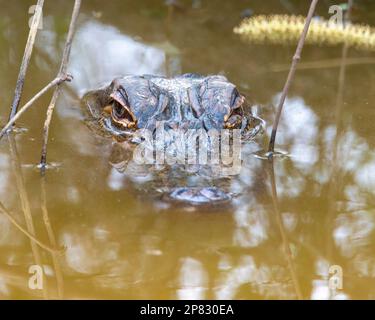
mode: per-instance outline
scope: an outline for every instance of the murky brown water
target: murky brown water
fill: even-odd
[[[342,48],[305,47],[302,63],[316,61],[315,69],[299,69],[287,102],[277,140],[279,149],[289,153],[290,157],[275,160],[274,169],[280,211],[274,210],[268,162],[250,156],[245,170],[233,182],[233,188],[241,188],[247,192],[236,198],[231,206],[206,210],[176,207],[147,195],[152,186],[148,179],[133,181],[117,171],[110,163],[111,141],[101,141],[84,125],[78,99],[85,91],[124,73],[149,73],[171,75],[189,72],[225,75],[260,106],[260,115],[267,121],[268,131],[258,141],[261,147],[265,146],[274,114],[271,104],[277,103],[294,47],[243,44],[231,31],[240,21],[242,11],[249,7],[256,13],[307,13],[306,1],[184,1],[182,7],[169,14],[163,1],[144,1],[84,1],[69,70],[76,78],[65,88],[54,116],[48,158],[54,165],[43,181],[35,167],[40,158],[42,117],[50,97],[44,96],[18,123],[28,131],[10,139],[4,138],[0,145],[0,200],[20,225],[45,245],[51,247],[66,246],[65,253],[50,252],[25,236],[6,215],[0,214],[0,299],[66,298],[185,299],[192,298],[253,299],[312,298],[375,299],[375,293],[375,110],[375,65],[370,62],[346,66],[344,82],[339,80]],[[27,35],[28,8],[34,1],[5,1],[0,1],[0,75],[1,123],[6,120]],[[46,1],[42,29],[39,33],[24,92],[24,101],[48,82],[56,74],[73,1]],[[29,289],[29,266],[44,265],[46,274],[42,291]],[[353,15],[353,20],[368,23],[373,22],[375,5],[367,1],[360,1]],[[333,293],[328,286],[329,269],[338,265],[343,271],[343,289]],[[348,57],[362,61],[374,54],[349,50]],[[320,3],[319,14],[327,17],[330,0]],[[339,59],[327,68],[318,61]]]

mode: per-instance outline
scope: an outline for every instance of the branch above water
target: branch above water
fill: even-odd
[[[28,109],[42,96],[50,89],[55,86],[60,84],[63,82],[72,80],[72,76],[68,74],[65,74],[54,79],[36,94],[13,116],[3,128],[0,133],[0,140],[4,135],[10,128],[21,116]]]
[[[297,65],[300,59],[301,59],[301,55],[312,18],[313,17],[318,0],[312,0],[306,20],[304,28],[298,43],[296,51],[293,57],[292,62],[288,76],[281,95],[279,103],[277,109],[277,113],[273,125],[271,136],[269,143],[268,151],[271,156],[273,155],[276,137],[278,126],[280,120],[283,107],[296,71]]]

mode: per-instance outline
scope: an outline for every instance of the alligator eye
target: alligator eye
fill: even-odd
[[[115,114],[118,119],[122,119],[125,118],[127,112],[126,112],[125,108],[118,103],[114,103],[114,110]]]
[[[113,102],[112,115],[112,121],[117,125],[124,128],[132,128],[136,126],[137,120],[135,116],[128,106],[124,105],[121,104],[116,101]]]
[[[236,128],[240,126],[241,126],[243,114],[243,110],[242,106],[245,100],[245,98],[240,94],[236,88],[235,87],[232,91],[230,102],[230,112],[224,116],[224,127],[230,129]]]

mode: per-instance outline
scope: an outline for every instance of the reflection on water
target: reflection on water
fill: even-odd
[[[70,70],[74,75],[76,80],[72,85],[80,95],[84,93],[89,89],[97,88],[98,83],[109,82],[122,74],[135,74],[139,75],[146,74],[164,74],[165,54],[162,50],[135,40],[131,37],[125,35],[115,28],[98,22],[88,21],[82,25],[76,35],[76,45],[72,51],[72,57]]]
[[[230,33],[244,11],[303,14],[307,10],[300,2],[290,1],[287,9],[280,1],[273,0],[268,2],[253,1],[251,9],[242,3],[217,1],[184,3],[183,9],[170,13],[162,1],[114,1],[104,9],[98,0],[85,3],[75,41],[69,70],[75,77],[60,99],[51,130],[50,159],[61,164],[48,172],[44,181],[30,164],[37,162],[41,141],[41,110],[48,102],[47,96],[19,122],[29,130],[0,142],[0,200],[3,206],[0,213],[0,298],[84,298],[271,299],[341,299],[374,298],[375,253],[375,161],[373,123],[375,98],[371,85],[374,69],[372,65],[346,66],[345,81],[339,81],[339,70],[328,68],[299,71],[285,107],[277,139],[278,147],[287,153],[287,157],[275,159],[273,171],[268,162],[252,156],[263,144],[269,134],[274,112],[286,74],[270,71],[272,65],[289,63],[294,48],[246,45]],[[177,207],[164,200],[155,192],[176,177],[162,176],[160,181],[146,175],[131,179],[120,170],[122,163],[114,160],[115,143],[92,133],[84,123],[78,99],[86,91],[125,73],[139,74],[148,73],[170,75],[187,72],[199,72],[205,74],[224,74],[245,94],[261,105],[261,116],[268,121],[265,135],[249,145],[240,174],[222,183],[236,196],[228,207]],[[6,2],[0,0],[0,4],[12,14],[13,19],[2,18],[0,36],[0,71],[9,77],[0,77],[1,120],[6,118],[27,32],[22,12],[27,12],[28,2]],[[45,29],[39,34],[24,94],[25,99],[42,87],[57,70],[66,22],[52,13],[58,9],[68,16],[71,9],[68,3],[62,2],[55,8],[48,8],[44,22]],[[319,48],[307,46],[303,57],[305,61],[341,58],[341,48]],[[28,286],[30,265],[41,264],[45,272],[43,290],[31,290]],[[335,292],[329,287],[330,268],[335,264],[343,270],[343,289]],[[360,21],[369,19],[364,10],[355,18]],[[349,56],[360,58],[362,53],[349,51]]]

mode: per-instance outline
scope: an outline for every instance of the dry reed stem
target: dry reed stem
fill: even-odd
[[[13,118],[16,113],[21,99],[23,88],[28,67],[32,53],[35,40],[38,29],[42,16],[42,11],[44,3],[44,0],[38,0],[35,11],[30,28],[29,34],[24,53],[18,77],[16,84],[15,92],[9,116],[9,120]]]
[[[295,54],[294,54],[290,70],[282,93],[280,99],[279,105],[278,105],[276,117],[273,126],[271,136],[269,143],[268,151],[270,156],[273,156],[277,130],[281,115],[284,104],[296,71],[297,65],[300,59],[306,37],[308,33],[309,28],[312,18],[313,17],[318,0],[312,0],[306,20],[304,28],[299,41],[297,47]]]
[[[54,92],[49,105],[46,113],[46,117],[43,129],[43,142],[42,146],[40,166],[41,172],[43,174],[45,173],[47,152],[47,148],[49,132],[50,125],[54,109],[58,98],[60,93],[60,87],[58,84]],[[68,65],[75,28],[79,13],[81,2],[81,0],[75,0],[74,6],[70,23],[68,34],[65,45],[63,55],[59,72],[59,76],[60,75],[66,74],[67,69],[67,65]]]

